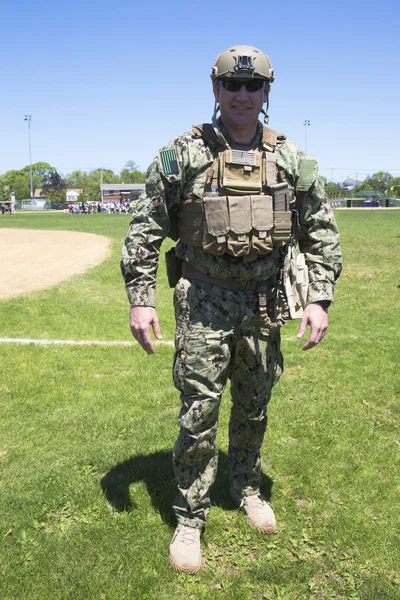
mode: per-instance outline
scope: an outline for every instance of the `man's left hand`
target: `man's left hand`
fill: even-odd
[[[297,336],[298,338],[302,338],[306,332],[307,326],[310,326],[310,336],[308,341],[303,345],[302,349],[307,350],[312,348],[318,344],[324,337],[328,328],[328,311],[319,304],[309,304],[304,311],[301,323]]]

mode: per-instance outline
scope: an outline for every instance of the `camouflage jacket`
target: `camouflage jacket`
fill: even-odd
[[[122,249],[121,266],[130,305],[155,306],[156,292],[156,280],[161,243],[171,230],[171,216],[177,211],[181,198],[202,197],[205,183],[204,173],[213,162],[217,154],[204,144],[203,138],[195,138],[191,132],[175,137],[164,149],[175,148],[180,176],[170,178],[164,175],[162,162],[158,156],[147,170],[146,186],[139,199]],[[310,283],[307,303],[323,300],[333,300],[335,283],[341,272],[341,255],[338,229],[332,210],[326,200],[323,184],[318,177],[307,193],[302,193],[297,203],[300,216],[300,228],[299,245],[306,258]],[[251,262],[232,261],[229,257],[212,255],[197,247],[188,246],[178,242],[176,252],[178,256],[206,274],[219,278],[234,278],[242,281],[267,279],[276,275],[280,268],[280,255],[277,249],[265,258]],[[303,153],[298,146],[281,135],[276,150],[278,167],[285,170],[289,185],[294,191],[299,173],[299,163]],[[231,147],[237,147],[225,129],[219,120],[219,128]],[[258,147],[262,134],[262,126],[259,122],[257,135],[252,145],[246,149]]]

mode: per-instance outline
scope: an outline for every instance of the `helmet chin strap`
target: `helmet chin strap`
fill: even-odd
[[[214,105],[213,120],[213,121],[216,120],[217,116],[217,114],[220,109],[219,105],[215,99]]]
[[[213,117],[212,118],[212,125],[216,136],[222,145],[223,146],[228,149],[230,147],[228,143],[218,126],[217,119],[217,115],[220,109],[219,104],[215,101]]]
[[[269,122],[269,116],[267,113],[269,106],[269,96],[266,103],[266,110],[262,109],[261,112],[264,116],[264,123],[266,126]]]
[[[217,125],[217,115],[220,110],[220,107],[217,101],[215,99],[214,106],[214,110],[212,120],[212,124],[214,128],[215,132],[217,136],[223,144],[229,147],[229,145],[220,131]],[[269,116],[267,113],[269,106],[269,96],[266,103],[266,111],[262,107],[261,112],[264,116],[264,123],[266,126],[269,122]]]

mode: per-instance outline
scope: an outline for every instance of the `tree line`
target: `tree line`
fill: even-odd
[[[45,162],[38,162],[32,165],[32,183],[33,191],[41,188],[43,197],[53,202],[65,202],[66,189],[82,189],[82,195],[80,200],[91,201],[100,201],[100,183],[141,183],[145,183],[146,173],[141,171],[134,161],[128,161],[123,169],[118,174],[109,169],[103,169],[99,168],[88,171],[76,170],[65,176],[58,172],[56,168]],[[13,194],[17,201],[30,198],[30,167],[29,165],[20,170],[10,170],[0,176],[0,202],[8,202]]]
[[[358,185],[351,191],[341,189],[338,184],[339,183],[328,182],[327,178],[323,177],[326,192],[329,198],[336,198],[341,197],[344,195],[348,197],[371,197],[375,196],[379,198],[388,197],[400,197],[400,177],[393,177],[389,172],[383,171],[378,171],[372,175],[368,175],[365,180]]]
[[[66,189],[82,189],[82,196],[79,200],[100,201],[100,182],[107,183],[145,183],[146,173],[141,171],[134,161],[129,160],[118,175],[109,169],[103,169],[99,168],[89,171],[76,170],[64,176],[48,163],[44,162],[39,162],[32,165],[32,172],[33,190],[42,189],[42,195],[52,202],[64,202]],[[400,177],[394,177],[386,171],[380,171],[370,175],[351,192],[342,190],[338,183],[329,182],[326,177],[322,177],[329,198],[337,198],[343,196],[362,196],[369,197],[375,195],[379,197],[400,197]],[[0,176],[0,202],[9,200],[12,193],[17,200],[30,199],[30,167],[29,165],[20,170],[10,170]]]

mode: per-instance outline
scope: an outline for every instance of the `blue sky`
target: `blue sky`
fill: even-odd
[[[259,47],[270,56],[276,75],[270,97],[270,126],[305,148],[305,118],[312,123],[307,129],[307,151],[317,156],[321,174],[338,182],[348,176],[360,179],[380,169],[400,177],[400,81],[399,4],[388,0],[320,2],[245,2],[241,1],[165,2],[104,1],[34,2],[5,0],[2,4],[2,34],[0,38],[2,92],[0,96],[0,174],[29,164],[28,131],[23,114],[31,113],[32,162],[47,161],[65,175],[73,169],[111,168],[118,173],[128,160],[134,160],[144,171],[159,148],[175,135],[189,130],[193,124],[209,121],[213,110],[213,100],[209,75],[216,56],[222,50],[235,44],[250,44]]]

